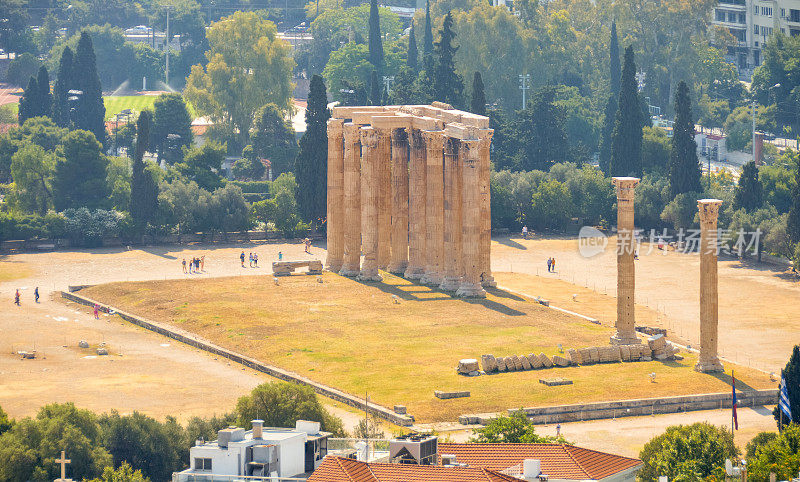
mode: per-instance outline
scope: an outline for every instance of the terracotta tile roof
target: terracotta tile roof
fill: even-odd
[[[640,460],[568,445],[556,444],[508,444],[502,443],[488,444],[466,443],[438,443],[438,455],[456,455],[456,463],[464,463],[472,467],[478,467],[493,470],[502,470],[521,465],[525,459],[540,459],[542,473],[552,478],[561,479],[584,480],[588,479],[599,480],[642,464]]]
[[[491,470],[483,468],[460,467],[424,466],[408,464],[369,463],[332,456],[327,456],[321,465],[314,472],[308,480],[310,482],[520,482],[520,479]]]

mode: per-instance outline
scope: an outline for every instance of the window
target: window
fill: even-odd
[[[197,471],[212,471],[212,458],[194,458],[194,469]]]
[[[760,51],[756,50],[754,50],[753,54],[754,58],[754,62],[755,66],[759,66],[761,64],[760,59]]]
[[[754,34],[757,35],[759,34],[759,27],[758,25],[754,25]]]
[[[756,17],[759,13],[759,7],[756,5],[754,5],[754,15],[756,15]]]
[[[740,12],[739,15],[738,23],[742,24],[746,24],[746,16],[744,12]]]
[[[781,8],[780,11],[780,17],[782,18],[786,18],[786,13],[784,8]]]
[[[772,16],[772,7],[761,7],[761,16],[765,16],[770,17]]]
[[[790,9],[789,18],[790,22],[796,22],[800,23],[800,10],[794,9]]]
[[[737,21],[738,16],[736,12],[730,11],[732,12],[728,12],[728,21],[731,23],[736,23]]]
[[[737,41],[742,42],[746,42],[746,30],[742,29],[731,29],[731,32],[737,40]]]
[[[726,19],[726,15],[724,10],[720,10],[718,8],[715,12],[715,20],[717,21],[724,22]]]

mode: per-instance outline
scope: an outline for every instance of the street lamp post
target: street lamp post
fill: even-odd
[[[519,87],[522,92],[522,109],[524,110],[527,105],[526,92],[530,87],[530,74],[520,74],[519,77],[520,86]]]

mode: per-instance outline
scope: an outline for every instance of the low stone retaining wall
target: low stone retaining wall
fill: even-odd
[[[126,321],[186,344],[228,359],[245,366],[279,379],[312,387],[318,394],[360,409],[364,409],[366,401],[331,387],[319,383],[292,372],[275,367],[227,349],[220,347],[189,332],[139,317],[72,292],[61,291],[62,298],[84,305],[90,306],[99,305],[101,311],[106,312],[113,311]],[[368,408],[372,414],[397,425],[404,426],[411,426],[414,421],[413,416],[398,414],[384,407],[370,402]],[[74,288],[81,289],[73,285],[70,290]]]
[[[580,404],[525,408],[521,409],[532,422],[542,424],[616,418],[620,417],[675,413],[690,411],[730,408],[732,403],[732,392],[626,400]],[[764,390],[742,391],[737,390],[737,407],[748,407],[778,404],[778,389],[766,389]],[[459,417],[460,423],[484,425],[499,414],[472,414]],[[509,414],[519,411],[520,409],[508,409]]]

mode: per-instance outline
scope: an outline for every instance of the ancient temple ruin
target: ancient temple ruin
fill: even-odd
[[[370,281],[380,280],[379,268],[466,297],[485,297],[484,286],[495,286],[490,267],[490,145],[493,132],[487,117],[452,109],[449,105],[435,102],[431,105],[334,107],[328,125],[328,189],[327,193],[328,269],[343,275]]]

